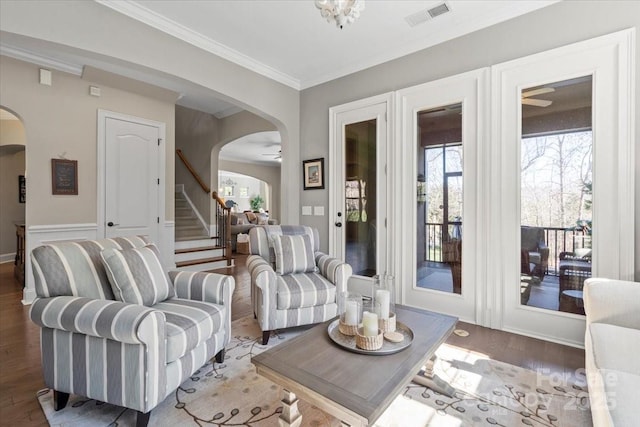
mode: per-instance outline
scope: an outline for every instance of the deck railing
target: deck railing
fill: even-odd
[[[560,253],[565,252],[573,252],[579,248],[590,247],[592,237],[580,229],[555,227],[539,227],[544,230],[545,242],[550,251],[547,270],[546,274],[557,276],[559,273],[559,261]],[[442,249],[442,243],[447,240],[452,233],[452,227],[461,227],[461,224],[455,223],[450,223],[446,235],[444,231],[444,224],[440,223],[425,223],[425,229],[426,261],[437,262],[443,262]]]

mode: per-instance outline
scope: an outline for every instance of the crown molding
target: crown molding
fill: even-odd
[[[137,3],[127,0],[118,1],[108,0],[93,0],[102,5],[163,32],[245,68],[297,90],[301,87],[299,80],[253,59],[210,38],[204,36]]]
[[[0,43],[0,54],[9,57],[52,69],[72,74],[81,77],[83,68],[81,65],[66,63],[34,52]]]

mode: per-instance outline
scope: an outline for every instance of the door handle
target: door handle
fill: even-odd
[[[336,222],[335,225],[337,227],[342,227],[342,223],[340,222]]]
[[[110,222],[107,223],[107,226],[111,227],[115,226],[119,226],[119,224],[114,224],[114,223],[110,221]]]

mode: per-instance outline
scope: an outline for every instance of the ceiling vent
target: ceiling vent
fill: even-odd
[[[451,11],[450,7],[448,2],[443,2],[433,7],[420,11],[406,17],[405,19],[408,24],[412,27],[423,23],[429,20],[437,17]]]

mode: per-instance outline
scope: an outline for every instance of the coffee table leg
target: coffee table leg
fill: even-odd
[[[434,364],[438,362],[437,356],[434,355],[426,365],[426,369],[421,371],[414,377],[413,382],[427,387],[434,391],[449,397],[454,397],[455,389],[447,382],[434,374]]]
[[[299,400],[295,394],[283,388],[283,396],[282,400],[283,408],[281,416],[279,418],[279,427],[297,427],[301,425],[302,421],[302,417],[298,409],[298,402]]]

